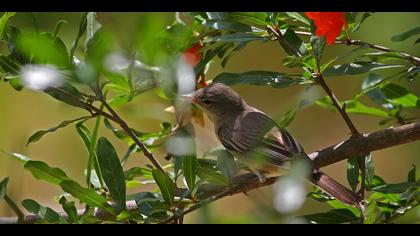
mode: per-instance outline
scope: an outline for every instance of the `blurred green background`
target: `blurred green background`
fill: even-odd
[[[73,126],[68,127],[47,135],[36,143],[26,146],[27,138],[36,131],[57,125],[63,120],[72,119],[87,113],[61,103],[40,92],[25,90],[19,93],[5,83],[0,83],[0,148],[7,151],[21,153],[34,159],[44,161],[50,165],[62,168],[70,176],[83,183],[85,178],[83,174],[87,159],[87,153]],[[186,217],[186,221],[191,223],[206,222],[218,223],[222,222],[243,223],[284,222],[285,218],[279,217],[272,208],[272,186],[251,191],[248,196],[241,194],[221,200],[200,211]],[[314,105],[299,111],[288,130],[299,140],[308,153],[336,143],[348,137],[348,129],[338,113],[333,113]],[[420,13],[375,13],[372,17],[368,18],[359,31],[352,35],[353,38],[407,52],[419,56],[420,46],[414,46],[415,36],[403,42],[391,42],[391,37],[417,26],[420,21]],[[59,205],[53,198],[61,193],[61,188],[37,180],[24,170],[20,163],[0,153],[0,179],[10,176],[9,195],[18,202],[30,198],[60,211]],[[206,77],[210,79],[222,72],[242,72],[250,70],[266,70],[291,72],[281,64],[285,54],[277,42],[260,43],[255,41],[235,55],[224,69],[215,60]],[[285,89],[274,89],[270,87],[236,86],[234,88],[252,105],[272,116],[277,117],[294,108],[302,98],[323,96],[323,92],[315,87],[307,91],[302,87],[293,87]],[[151,91],[135,98],[131,103],[118,108],[118,112],[127,120],[129,125],[141,131],[157,131],[162,120],[174,123],[173,114],[163,111],[169,104]],[[375,172],[389,182],[397,182],[404,181],[410,166],[414,164],[420,167],[420,146],[418,141],[408,144],[374,152]],[[128,48],[132,38],[142,20],[152,14],[158,14],[170,25],[175,17],[175,13],[97,13],[103,28],[113,34],[117,46],[123,50]],[[61,19],[68,21],[59,33],[69,49],[76,36],[81,13],[34,13],[41,31],[52,31],[57,21]],[[340,100],[350,99],[359,89],[365,76],[338,77],[327,81]],[[206,119],[204,128],[196,125],[198,148],[201,153],[211,147],[219,145],[213,133],[211,123]],[[379,125],[379,118],[365,115],[350,115],[354,122],[361,132],[369,132],[384,128]],[[347,184],[345,161],[324,168],[325,172],[343,183]],[[12,18],[12,23],[21,28],[34,28],[31,14],[19,13]],[[327,207],[309,198],[298,214],[325,211]],[[116,138],[107,130],[101,129],[101,135],[107,136],[117,146],[120,156],[126,151],[126,144]],[[328,46],[324,60],[334,57],[352,48],[341,46]],[[400,80],[400,83],[420,97],[420,81],[408,82]],[[415,209],[398,222],[412,222],[420,220],[420,209]],[[141,165],[147,163],[142,155],[136,154],[130,161],[128,166]],[[4,202],[0,202],[0,216],[13,216],[13,212],[8,208]],[[149,186],[140,186],[129,190],[133,192],[143,190]],[[391,69],[380,71],[384,75],[392,73]],[[157,156],[164,156],[163,150],[156,150]],[[5,52],[5,45],[0,45],[0,51]],[[371,105],[370,101],[365,101],[367,105]],[[162,157],[161,162],[167,163]]]

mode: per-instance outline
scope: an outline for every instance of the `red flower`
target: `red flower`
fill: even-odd
[[[195,66],[196,66],[201,59],[203,53],[199,52],[202,47],[199,43],[197,43],[195,44],[184,52],[183,51],[182,56],[187,63],[194,67]]]
[[[344,25],[347,30],[347,23],[346,18],[344,12],[305,12],[306,16],[313,20],[317,28],[315,33],[319,37],[326,35],[326,41],[329,45],[333,44],[337,36],[339,36]]]

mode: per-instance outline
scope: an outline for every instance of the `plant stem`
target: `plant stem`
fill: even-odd
[[[122,129],[131,137],[138,147],[142,150],[144,154],[153,164],[156,168],[164,172],[165,172],[163,168],[157,160],[156,158],[138,138],[135,133],[131,130],[127,124],[112,108],[106,101],[102,95],[100,99],[102,103],[107,109],[111,114],[113,117],[115,122],[119,124]]]
[[[23,224],[24,222],[24,215],[23,213],[12,199],[6,194],[4,197],[4,199],[6,202],[13,210],[17,216],[18,218],[18,222],[19,224]]]
[[[319,73],[317,77],[317,80],[318,82],[327,94],[331,99],[333,103],[333,104],[339,112],[346,123],[351,132],[352,136],[356,136],[360,134],[352,122],[345,110],[340,104],[336,96],[335,95],[326,83],[321,73]]]

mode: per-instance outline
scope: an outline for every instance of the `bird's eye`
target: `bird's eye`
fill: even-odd
[[[206,105],[209,105],[213,102],[207,99],[205,99],[204,101],[203,99],[203,103]]]

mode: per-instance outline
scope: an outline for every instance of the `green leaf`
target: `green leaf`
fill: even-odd
[[[30,160],[30,158],[24,155],[17,153],[13,153],[7,152],[1,149],[0,148],[0,152],[1,152],[9,156],[14,158],[20,162],[24,164],[25,163]]]
[[[313,53],[316,63],[316,65],[322,65],[321,60],[325,46],[326,43],[325,36],[319,37],[317,37],[315,31],[316,31],[316,27],[313,21],[310,22],[311,34],[310,41],[312,48]]]
[[[290,55],[295,55],[295,51],[299,53],[299,56],[303,56],[307,54],[308,52],[308,50],[305,44],[293,30],[289,28],[290,29],[287,29],[283,36],[284,36],[284,38],[288,43],[292,48],[293,46],[293,51],[290,51],[289,48],[285,47],[284,48],[288,53]]]
[[[281,128],[285,128],[289,126],[292,122],[294,119],[296,114],[296,110],[292,110],[285,113],[280,119],[278,123],[278,124]]]
[[[41,161],[34,161],[28,160],[24,166],[25,170],[29,171],[36,179],[46,181],[53,184],[59,185],[62,181],[66,180],[70,180],[70,178],[66,175],[64,171],[58,168],[55,168],[51,167],[47,164]]]
[[[301,216],[311,222],[313,222],[321,224],[331,224],[346,223],[350,222],[351,223],[356,222],[360,219],[359,218],[355,216],[352,212],[347,209],[334,209],[324,213],[319,213]]]
[[[414,165],[412,165],[408,174],[407,181],[410,182],[416,182],[416,166]]]
[[[391,40],[394,41],[402,41],[410,37],[415,35],[420,34],[420,26],[415,27],[403,33],[396,35],[392,36]]]
[[[89,44],[98,30],[101,28],[101,25],[97,19],[97,16],[95,12],[89,12],[86,16],[86,37],[84,46],[86,51],[87,49]]]
[[[191,191],[195,188],[196,175],[197,159],[195,155],[188,155],[184,157],[183,158],[183,172],[188,189]]]
[[[96,192],[94,190],[81,187],[79,184],[73,181],[69,180],[65,180],[60,183],[61,188],[66,192],[70,194],[81,201],[92,207],[96,207],[100,208],[105,211],[114,215],[115,215],[115,211],[107,201],[105,197],[102,196]]]
[[[72,223],[77,223],[79,218],[77,210],[74,202],[69,202],[63,195],[59,200],[59,202],[62,206],[63,210],[65,211],[68,216],[69,221]]]
[[[0,67],[6,72],[11,74],[12,75],[18,75],[22,66],[17,60],[12,57],[3,55],[0,55]]]
[[[363,158],[365,158],[365,162],[366,172],[365,170],[366,178],[366,185],[368,190],[370,190],[372,187],[373,180],[375,175],[374,174],[374,165],[372,155],[371,153],[370,153]]]
[[[302,15],[301,13],[295,12],[285,12],[286,14],[287,15],[292,18],[301,22],[304,23],[304,24],[309,26],[310,24],[309,20]]]
[[[80,21],[78,32],[75,40],[73,43],[72,47],[70,51],[69,60],[73,62],[73,58],[78,45],[79,41],[82,36],[86,31],[87,21],[87,14],[89,13],[83,13],[82,16],[81,23]]]
[[[220,42],[245,42],[259,40],[268,40],[260,35],[251,33],[233,33],[231,34],[227,34],[216,36],[204,38],[203,43]]]
[[[361,74],[366,73],[370,71],[385,69],[403,67],[405,67],[405,65],[395,64],[385,64],[374,62],[360,61],[358,62],[354,62],[346,64],[336,65],[329,67],[328,68],[324,70],[323,75],[326,77],[334,76],[353,75]]]
[[[395,84],[391,83],[388,83],[380,87],[381,92],[382,91],[389,102],[400,105],[405,108],[415,107],[420,106],[420,102],[417,96],[412,93],[411,93],[406,89],[405,88]]]
[[[205,26],[210,27],[217,30],[221,30],[239,32],[249,32],[251,31],[251,27],[248,25],[238,22],[233,22],[225,20],[209,19],[211,20],[206,20],[204,24]]]
[[[83,102],[83,97],[81,93],[73,86],[68,83],[65,83],[62,87],[58,88],[55,88],[51,87],[43,91],[46,93],[56,99],[70,105],[82,108],[85,108],[86,106]]]
[[[231,22],[237,22],[263,29],[269,24],[268,18],[268,14],[264,12],[211,12],[207,12],[207,16],[212,20],[216,19],[221,20],[225,20]]]
[[[5,30],[6,25],[10,18],[16,14],[16,12],[4,12],[3,16],[0,19],[0,40],[4,38],[3,37]]]
[[[54,29],[53,36],[55,38],[57,37],[58,33],[62,27],[63,25],[69,23],[65,20],[59,20],[56,24]]]
[[[9,83],[15,90],[19,91],[23,90],[24,86],[20,78],[16,77],[8,79]]]
[[[293,78],[283,73],[278,72],[262,71],[248,71],[250,72],[238,73],[224,73],[220,74],[213,79],[213,83],[218,82],[228,85],[243,84],[248,85],[267,86],[271,86],[275,88],[283,88],[295,85],[310,83],[306,80],[301,78]]]
[[[9,181],[9,177],[7,177],[3,179],[0,183],[0,201],[6,196],[7,192],[7,186]]]
[[[411,188],[418,187],[420,186],[419,183],[413,182],[400,182],[402,183],[391,184],[387,184],[379,186],[373,188],[374,191],[387,194],[394,193],[402,193],[406,191]]]
[[[135,178],[140,177],[153,178],[152,171],[149,169],[144,168],[140,167],[133,167],[128,170],[124,172],[125,179],[128,180],[132,180]]]
[[[349,101],[344,102],[345,106],[345,110],[347,113],[364,114],[379,116],[383,117],[387,117],[389,116],[387,112],[384,111],[377,108],[372,107],[368,107],[358,101],[351,100]]]
[[[219,150],[217,154],[217,166],[220,171],[226,179],[230,181],[232,179],[236,172],[236,164],[234,158],[232,154],[226,150]]]
[[[61,128],[63,128],[70,124],[78,121],[83,120],[82,122],[86,121],[88,119],[92,117],[90,116],[86,116],[88,117],[83,117],[72,120],[68,120],[64,121],[57,126],[55,127],[50,128],[46,130],[37,131],[37,132],[30,136],[30,137],[27,142],[27,146],[28,145],[39,140],[46,134],[51,132],[55,132],[57,130]]]
[[[364,219],[364,224],[374,224],[376,221],[378,215],[379,209],[377,204],[376,201],[371,201],[366,208],[366,215]]]
[[[136,194],[135,194],[134,198],[137,205],[140,213],[147,216],[150,215],[151,212],[156,203],[160,201],[159,200],[156,196],[149,192],[141,192]]]
[[[383,77],[379,75],[374,73],[370,73],[367,78],[362,84],[362,90],[361,94],[366,93],[372,101],[374,101],[376,104],[381,106],[387,109],[392,109],[395,107],[390,103],[388,102],[383,92],[379,89],[379,85],[386,80]],[[377,88],[372,89],[370,88],[375,87]]]
[[[359,183],[359,172],[360,168],[359,163],[360,157],[358,156],[350,158],[349,158],[347,162],[347,178],[348,182],[351,187],[353,191],[356,191],[357,187]]]
[[[169,176],[164,172],[158,169],[153,169],[152,172],[154,178],[156,182],[160,189],[163,199],[172,206],[173,206],[174,202],[174,192],[175,194],[174,184]]]
[[[117,211],[126,210],[126,188],[124,175],[122,167],[120,161],[113,145],[104,137],[100,137],[98,141],[97,149],[97,153],[100,170],[105,183],[109,190],[112,197],[115,201],[119,207]]]
[[[228,186],[229,184],[229,183],[225,176],[218,172],[214,169],[209,168],[200,166],[201,167],[197,168],[197,174],[200,178],[201,179],[211,183]]]
[[[42,206],[38,203],[36,201],[29,199],[27,199],[22,201],[22,205],[25,209],[50,223],[55,223],[66,224],[67,222],[63,217],[52,209],[48,207]]]

